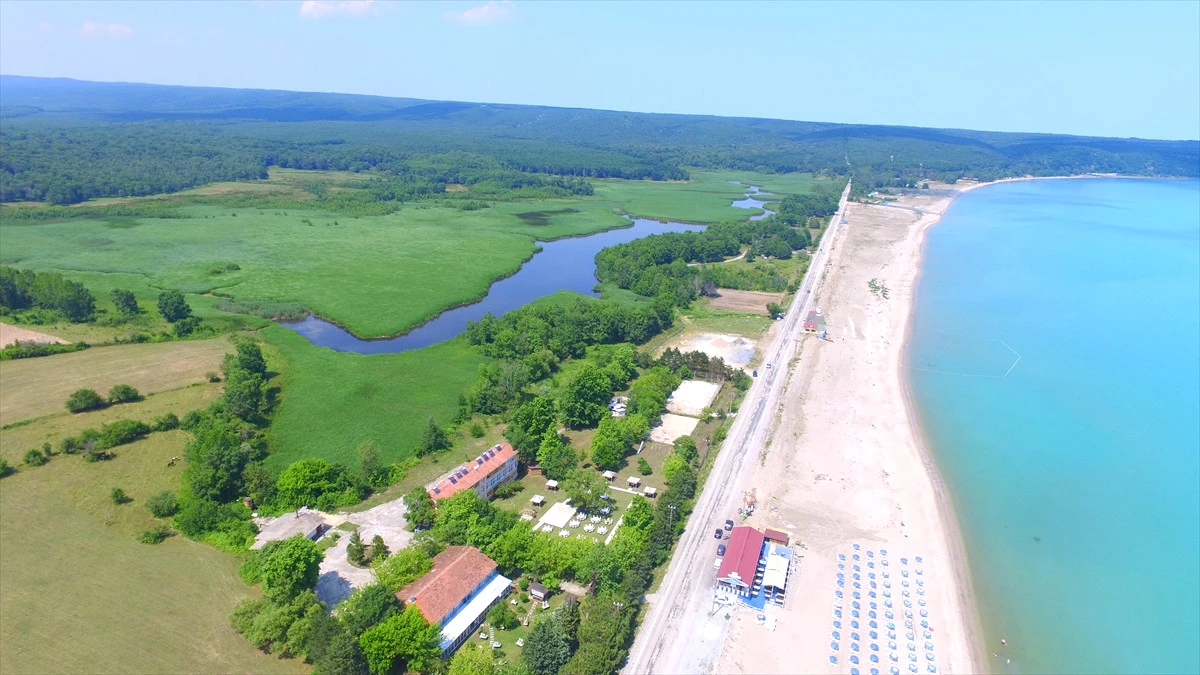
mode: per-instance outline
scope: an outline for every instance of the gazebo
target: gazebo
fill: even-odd
[[[541,506],[545,503],[545,498],[541,495],[533,495],[530,500],[534,506]]]
[[[550,479],[546,483],[546,488],[553,491],[557,490],[559,485],[557,480]]]
[[[612,471],[604,471],[602,475],[606,480],[611,482],[615,478],[616,474]]]
[[[648,497],[653,498],[656,496],[657,490],[655,487],[649,486],[643,487],[643,493]]]
[[[627,483],[632,487],[638,487],[640,484],[640,478],[635,476],[631,476],[627,478]]]

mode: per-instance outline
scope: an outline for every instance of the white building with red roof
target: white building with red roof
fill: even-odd
[[[465,546],[450,546],[434,558],[432,570],[396,593],[397,598],[407,605],[415,605],[430,624],[438,625],[441,630],[440,645],[443,655],[449,655],[465,642],[483,622],[490,608],[507,595],[512,581],[498,574],[496,563],[476,548]]]
[[[476,458],[454,469],[428,488],[429,496],[436,502],[468,489],[474,489],[482,498],[491,499],[494,495],[495,489],[500,485],[516,478],[517,474],[518,455],[511,445],[506,443],[493,446]]]
[[[762,554],[762,550],[765,537],[763,533],[751,527],[739,526],[732,529],[721,564],[717,573],[716,583],[719,588],[740,596],[750,596]]]

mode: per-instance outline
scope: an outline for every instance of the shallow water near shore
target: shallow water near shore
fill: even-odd
[[[924,430],[953,498],[968,554],[985,637],[987,663],[992,672],[1200,672],[1200,337],[1200,182],[1089,179],[1017,182],[985,187],[963,195],[928,233],[916,299],[906,370]]]

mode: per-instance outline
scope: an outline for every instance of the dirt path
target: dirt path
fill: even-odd
[[[56,336],[38,332],[0,322],[0,349],[18,341],[27,342],[61,344],[69,344],[69,342]]]

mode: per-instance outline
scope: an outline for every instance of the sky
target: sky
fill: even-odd
[[[5,74],[148,83],[338,92],[435,99],[841,122],[1170,139],[1200,139],[1200,2],[999,3],[569,2],[489,0],[469,2],[387,2],[383,0],[261,0],[238,2],[28,2],[5,0],[0,3],[0,72]]]

